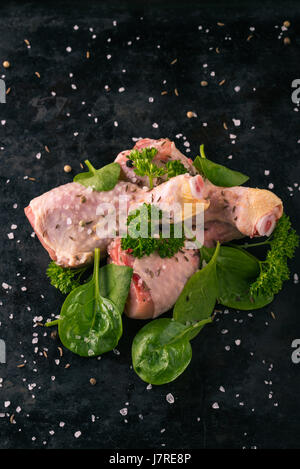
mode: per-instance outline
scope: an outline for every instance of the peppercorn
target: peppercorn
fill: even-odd
[[[132,168],[134,165],[132,160],[128,159],[126,162],[126,166],[130,168]]]

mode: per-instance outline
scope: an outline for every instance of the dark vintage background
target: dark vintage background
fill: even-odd
[[[207,327],[193,343],[193,361],[186,371],[176,382],[149,390],[131,369],[130,348],[134,335],[144,323],[124,318],[124,333],[117,350],[97,359],[83,359],[64,349],[62,358],[58,349],[60,342],[50,337],[51,331],[37,325],[58,312],[64,297],[49,284],[45,274],[48,256],[32,232],[22,210],[32,198],[56,186],[69,182],[80,169],[80,162],[87,157],[97,166],[113,161],[119,151],[134,146],[133,137],[170,137],[187,156],[196,156],[200,143],[205,143],[207,155],[212,159],[247,173],[252,186],[274,188],[299,231],[300,131],[298,107],[291,100],[291,82],[300,76],[300,2],[237,2],[121,1],[99,1],[4,2],[0,8],[0,76],[5,80],[8,91],[6,104],[0,104],[0,243],[0,338],[6,342],[7,362],[0,365],[0,448],[185,448],[294,448],[300,445],[299,425],[300,409],[299,394],[300,364],[291,363],[292,341],[300,337],[299,286],[295,274],[300,273],[299,255],[291,264],[291,279],[270,306],[252,313],[220,310],[213,325]],[[70,164],[74,171],[67,175],[63,170],[64,164]],[[171,393],[176,401],[171,405],[165,397]],[[187,111],[195,112],[197,117],[187,119]],[[1,65],[7,59],[11,65],[7,70]],[[287,20],[291,23],[287,30],[281,26]],[[96,386],[90,385],[90,378],[96,378]],[[126,416],[119,412],[125,408],[129,411]]]

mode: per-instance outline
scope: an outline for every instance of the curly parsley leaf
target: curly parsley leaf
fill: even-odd
[[[53,261],[51,261],[46,271],[47,276],[50,280],[51,285],[60,290],[64,294],[70,293],[73,290],[81,285],[81,279],[82,275],[86,272],[89,267],[83,267],[76,269],[64,268],[58,265]]]
[[[187,173],[188,171],[185,167],[181,162],[180,160],[170,160],[172,161],[168,161],[166,165],[167,173],[169,179],[176,176]]]
[[[158,253],[161,258],[170,258],[184,247],[185,236],[184,238],[182,227],[170,223],[168,236],[166,238],[161,225],[163,220],[163,212],[157,207],[153,205],[144,203],[141,208],[130,214],[127,219],[128,231],[127,236],[121,239],[121,246],[123,250],[129,250],[134,257],[140,258],[144,256],[148,256],[154,252]]]
[[[272,235],[264,242],[255,244],[256,246],[265,244],[270,246],[265,260],[259,261],[260,265],[260,273],[255,282],[253,282],[250,288],[250,293],[254,296],[262,292],[269,295],[278,293],[282,288],[282,283],[290,278],[290,271],[288,265],[288,260],[294,257],[295,251],[299,244],[299,237],[294,229],[292,228],[290,220],[288,216],[283,214],[278,223]],[[250,244],[244,247],[255,246]]]
[[[159,167],[153,163],[153,160],[158,151],[156,148],[144,148],[140,151],[136,149],[131,151],[132,152],[128,155],[128,159],[132,161],[134,165],[134,171],[137,175],[142,177],[147,176],[149,180],[149,186],[151,190],[153,187],[153,179],[162,176],[166,174],[166,169]]]

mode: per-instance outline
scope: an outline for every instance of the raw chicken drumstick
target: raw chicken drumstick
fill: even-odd
[[[199,193],[196,188],[198,180],[202,181],[201,175],[193,176],[186,175],[175,177],[150,191],[146,191],[129,182],[119,181],[112,191],[98,192],[75,182],[60,186],[32,200],[25,209],[25,213],[39,239],[51,257],[56,263],[65,267],[78,267],[91,261],[93,257],[94,250],[97,246],[104,254],[108,245],[117,234],[120,216],[125,217],[124,223],[126,223],[126,217],[129,205],[134,203],[137,198],[140,204],[152,200],[157,200],[159,196],[164,197],[162,201],[166,204],[171,204],[175,201],[182,205],[187,201],[196,207],[195,202],[201,202]],[[115,228],[105,236],[99,237],[99,227],[103,225],[103,213],[98,206],[102,204],[107,204],[117,215]],[[121,195],[123,200],[119,215]],[[209,206],[206,201],[205,206]]]
[[[109,261],[118,265],[126,265],[133,268],[133,275],[130,290],[125,309],[126,314],[132,318],[145,319],[154,318],[167,311],[174,305],[188,279],[196,272],[199,266],[199,254],[197,250],[187,249],[180,250],[176,255],[171,258],[166,258],[162,259],[156,252],[140,259],[135,258],[126,251],[122,250],[120,239],[116,239],[108,246]]]
[[[253,237],[258,236],[269,236],[275,228],[276,223],[283,213],[283,205],[281,200],[271,191],[240,186],[227,188],[215,186],[206,179],[202,188],[201,195],[204,199],[209,200],[210,205],[204,216],[205,220],[205,227],[211,231],[215,229],[220,229],[220,223],[229,225],[224,231],[221,238],[210,235],[209,238],[222,242],[245,236]],[[229,233],[224,235],[225,232]]]

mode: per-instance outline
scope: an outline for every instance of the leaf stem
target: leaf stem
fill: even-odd
[[[100,295],[99,286],[99,272],[100,254],[100,250],[99,248],[95,248],[94,261],[93,280],[95,284],[95,290],[96,296],[98,296]]]
[[[200,152],[201,158],[206,158],[206,156],[204,150],[204,144],[201,144],[200,147]]]
[[[90,160],[85,160],[84,162],[88,168],[90,172],[95,173],[96,173],[96,170],[93,166],[89,161]]]
[[[271,244],[269,239],[266,240],[262,242],[254,243],[253,244],[245,243],[244,245],[240,245],[230,244],[231,246],[240,248],[244,248],[246,249],[252,247],[260,246],[264,245]]]
[[[47,322],[43,325],[46,327],[51,327],[57,325],[59,323],[59,319],[55,319],[57,320],[54,320],[50,322]]]

